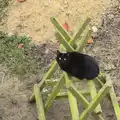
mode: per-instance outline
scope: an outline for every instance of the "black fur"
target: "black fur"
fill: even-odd
[[[61,69],[66,72],[70,75],[80,79],[82,80],[83,79],[91,80],[98,76],[99,72],[99,67],[97,63],[94,58],[88,55],[79,53],[77,52],[72,52],[62,53],[58,51],[57,50],[57,55],[56,59]]]

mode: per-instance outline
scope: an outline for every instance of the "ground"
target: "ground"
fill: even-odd
[[[115,88],[117,95],[120,95],[120,85],[119,81],[120,77],[120,60],[119,62],[120,54],[119,55],[120,47],[120,43],[119,39],[120,35],[120,9],[119,5],[114,5],[110,3],[115,3],[115,1],[105,0],[94,1],[92,0],[84,0],[80,1],[76,0],[72,1],[68,0],[57,1],[53,0],[47,0],[43,2],[32,0],[26,0],[25,2],[21,3],[12,0],[7,8],[6,7],[7,11],[6,16],[2,19],[0,23],[1,23],[0,30],[7,32],[10,34],[22,35],[26,35],[32,37],[34,43],[36,43],[39,45],[37,49],[30,53],[40,57],[43,64],[44,65],[40,67],[46,69],[48,64],[54,59],[54,55],[55,51],[58,47],[58,43],[56,43],[56,39],[54,35],[55,30],[50,21],[50,17],[55,16],[62,25],[65,21],[70,25],[70,29],[74,30],[78,25],[80,20],[84,18],[86,15],[92,18],[92,24],[98,25],[99,29],[97,34],[93,35],[94,41],[94,46],[91,47],[88,53],[95,57],[99,61],[101,69],[111,75]],[[6,67],[0,66],[0,80],[1,84],[0,91],[0,120],[37,120],[37,113],[35,104],[29,104],[28,100],[32,92],[32,88],[35,82],[39,82],[41,77],[43,76],[44,70],[39,72],[41,73],[37,75],[32,75],[28,77],[22,77],[15,75],[11,75]],[[47,115],[47,120],[70,120],[71,116],[69,113],[69,109],[67,101],[58,101],[56,104],[56,101],[50,110]],[[115,115],[112,109],[111,105],[109,101],[103,101],[102,105],[105,117],[105,120],[116,120]]]
[[[65,22],[66,21],[70,26],[72,30],[76,25],[78,25],[80,20],[85,18],[87,16],[91,17],[93,22],[99,23],[101,15],[110,2],[110,0],[101,0],[97,1],[91,0],[80,0],[82,1],[75,0],[71,2],[72,1],[66,0],[57,1],[53,0],[45,0],[41,2],[42,1],[36,0],[26,0],[26,2],[20,4],[20,3],[14,0],[12,0],[11,4],[9,7],[9,11],[7,15],[8,16],[6,22],[5,20],[4,28],[2,28],[0,29],[5,29],[5,31],[15,33],[21,35],[27,35],[31,36],[33,40],[38,42],[39,41],[43,42],[46,40],[51,40],[55,42],[54,34],[55,28],[54,30],[53,26],[50,21],[50,17],[55,16],[61,23],[61,24]]]

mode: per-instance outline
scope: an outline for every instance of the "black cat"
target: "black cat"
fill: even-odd
[[[57,56],[56,58],[57,62],[62,70],[66,72],[70,75],[80,79],[82,80],[83,79],[91,80],[98,76],[99,72],[99,67],[97,63],[94,58],[88,55],[76,52],[71,52],[61,53],[61,52],[57,50]]]

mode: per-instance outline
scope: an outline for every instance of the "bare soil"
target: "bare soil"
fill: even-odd
[[[47,68],[49,64],[54,58],[54,53],[58,47],[54,34],[55,30],[52,25],[49,19],[52,16],[56,16],[60,23],[64,23],[66,20],[73,30],[78,22],[86,15],[92,18],[92,24],[99,25],[98,33],[93,35],[94,41],[94,45],[90,48],[88,53],[95,57],[100,63],[101,70],[106,72],[111,75],[116,91],[116,95],[120,95],[120,85],[119,81],[120,77],[120,62],[119,60],[120,56],[119,51],[120,53],[120,43],[119,39],[120,35],[120,9],[119,5],[110,5],[111,1],[109,0],[98,0],[100,1],[87,0],[77,1],[79,0],[72,1],[68,0],[56,1],[51,0],[41,1],[30,0],[22,3],[15,2],[17,1],[12,1],[8,8],[8,12],[7,15],[9,16],[4,19],[4,25],[0,27],[0,28],[5,30],[7,32],[14,33],[20,35],[24,34],[32,37],[34,42],[39,44],[39,48],[38,52],[32,52],[37,56],[43,56],[42,61],[45,67],[41,70],[39,75],[32,75],[29,78],[25,77],[26,78],[10,75],[6,67],[0,66],[0,108],[0,120],[37,120],[37,113],[35,104],[28,104],[28,100],[32,92],[32,88],[35,83],[39,82]],[[53,104],[51,108],[47,114],[47,120],[70,120],[71,118],[68,101],[58,101]],[[102,102],[103,112],[106,120],[116,120],[114,112],[110,101],[107,99]],[[108,9],[105,11],[106,7]],[[93,118],[88,118],[91,119],[93,120]]]
[[[10,32],[15,33],[21,35],[27,35],[31,37],[36,42],[43,42],[46,40],[51,40],[55,42],[54,34],[55,30],[53,27],[52,23],[50,21],[50,17],[55,16],[60,22],[62,24],[66,21],[70,26],[72,30],[79,22],[79,21],[87,16],[92,18],[92,22],[96,23],[100,23],[101,19],[100,20],[101,15],[107,6],[110,4],[111,0],[101,0],[97,1],[91,0],[80,0],[82,1],[74,0],[75,1],[65,0],[58,1],[52,0],[46,0],[42,1],[36,0],[26,0],[25,2],[21,3],[17,2],[17,0],[12,0],[11,3],[11,4],[8,9],[9,11],[7,15],[8,16],[6,20],[3,28],[6,32]]]

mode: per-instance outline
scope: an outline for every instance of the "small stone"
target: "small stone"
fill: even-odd
[[[30,38],[30,36],[28,35],[25,36],[28,38]]]
[[[120,97],[117,97],[117,101],[120,105]]]
[[[92,26],[92,29],[95,34],[98,30],[96,26]]]
[[[92,39],[97,39],[98,38],[98,34],[97,33],[93,33],[92,35]]]
[[[13,98],[11,102],[13,102],[11,103],[15,105],[16,103],[17,105],[17,100],[13,100]]]
[[[104,66],[104,70],[108,71],[113,70],[117,69],[116,68],[112,63],[110,64],[105,64]]]
[[[64,5],[64,8],[67,8],[68,6],[68,4]]]
[[[44,93],[48,91],[47,89],[43,88],[43,91]]]
[[[67,16],[72,15],[72,12],[71,11],[67,11],[66,15],[69,15]]]
[[[69,3],[65,0],[64,3],[64,4],[68,4]]]
[[[14,34],[11,32],[9,32],[8,35],[10,37]]]
[[[45,52],[45,54],[48,54],[49,53],[49,49],[46,49]]]
[[[12,31],[14,35],[18,35],[18,32],[14,29],[12,29]]]
[[[59,10],[62,12],[64,12],[64,8],[62,6]]]
[[[34,31],[38,32],[41,31],[41,28],[38,28]]]
[[[112,18],[113,20],[114,16],[113,14],[109,14],[108,16],[111,20]]]
[[[80,12],[79,9],[76,9],[77,12]]]
[[[44,3],[44,6],[47,7],[50,5],[48,3]]]
[[[68,6],[68,2],[66,1],[64,1],[64,8],[67,8]]]

